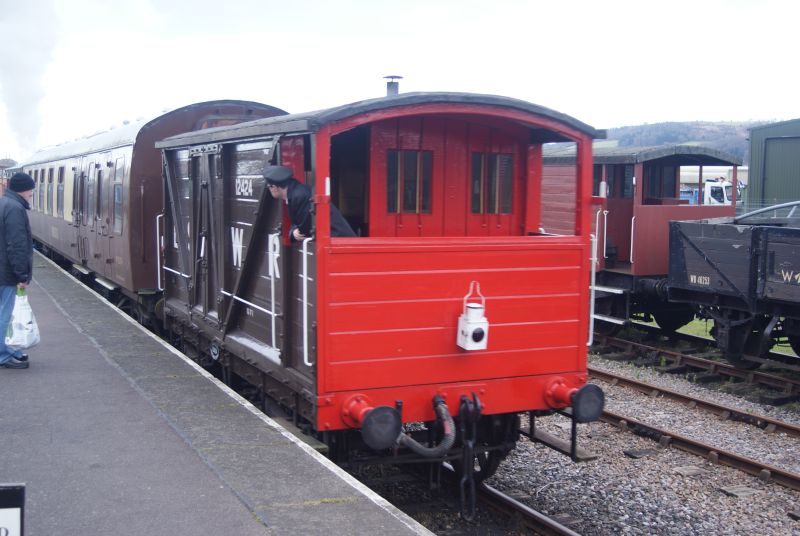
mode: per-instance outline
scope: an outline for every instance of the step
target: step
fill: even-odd
[[[596,291],[608,293],[613,294],[623,294],[627,291],[622,288],[604,286],[600,285],[595,285],[590,288]]]
[[[595,313],[593,316],[594,319],[616,324],[621,325],[625,325],[629,323],[628,319],[624,319]]]

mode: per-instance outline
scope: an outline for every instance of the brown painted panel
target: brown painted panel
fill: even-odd
[[[669,221],[683,221],[730,216],[734,215],[735,208],[731,206],[679,205],[658,206],[654,205],[641,205],[636,207],[634,229],[632,274],[637,276],[652,275],[664,275],[668,274],[669,250]],[[609,220],[609,233],[611,230],[611,224]]]
[[[221,269],[217,277],[219,284],[218,292],[222,297],[221,309],[227,332],[231,335],[245,338],[265,347],[272,348],[275,356],[284,349],[284,287],[287,274],[283,268],[284,248],[281,244],[282,207],[279,200],[273,199],[266,188],[262,172],[273,142],[265,140],[231,145],[223,151],[224,168],[230,172],[223,175],[221,222],[216,247],[220,249]]]
[[[541,189],[541,226],[546,233],[571,235],[575,233],[576,188],[577,168],[573,165],[565,165],[561,166],[543,166]]]

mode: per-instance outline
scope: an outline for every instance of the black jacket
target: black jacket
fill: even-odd
[[[288,184],[287,199],[289,215],[292,225],[289,236],[294,240],[293,232],[296,227],[300,233],[307,237],[311,237],[312,221],[311,211],[313,206],[311,189],[306,185],[292,179]],[[330,203],[331,237],[352,237],[356,236],[351,227],[336,207]]]
[[[19,282],[30,283],[32,275],[33,242],[28,216],[26,211],[30,209],[28,202],[17,193],[7,189],[4,195],[0,200],[0,286],[16,286]]]

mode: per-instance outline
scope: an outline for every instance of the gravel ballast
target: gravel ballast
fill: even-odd
[[[800,523],[789,515],[800,510],[800,493],[675,449],[660,448],[656,442],[602,423],[579,425],[579,446],[600,455],[595,461],[574,463],[567,457],[542,445],[522,440],[488,483],[551,516],[563,515],[578,521],[570,527],[584,535],[624,534],[705,535],[800,535]],[[781,433],[768,433],[751,425],[723,420],[707,412],[664,399],[650,397],[629,389],[597,382],[606,391],[607,409],[790,471],[800,472],[800,440]],[[590,365],[643,381],[781,420],[798,423],[800,418],[796,412],[759,405],[731,395],[706,389],[678,377],[592,357]],[[537,427],[565,438],[569,436],[569,421],[562,417],[555,416],[537,420]]]

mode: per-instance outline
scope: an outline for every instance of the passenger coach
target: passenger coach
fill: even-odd
[[[566,115],[530,103],[503,97],[454,93],[409,93],[355,103],[317,112],[288,115],[175,136],[157,144],[164,152],[166,185],[162,268],[167,328],[188,353],[204,364],[220,363],[226,379],[244,378],[329,445],[339,461],[366,445],[387,455],[392,446],[424,458],[479,459],[482,476],[490,474],[517,439],[517,412],[540,412],[572,406],[577,420],[595,419],[602,407],[602,391],[585,383],[588,328],[592,175],[592,139],[603,134]],[[577,143],[574,226],[557,235],[541,233],[542,144],[567,140]],[[262,170],[267,163],[291,167],[297,179],[313,187],[315,208],[315,236],[297,244],[289,240],[286,210],[266,190]],[[328,213],[333,202],[360,236],[349,238],[331,238]],[[411,421],[432,424],[422,435],[400,428]],[[464,429],[456,435],[452,418]]]
[[[157,117],[138,121],[83,139],[39,151],[21,166],[37,182],[30,218],[33,235],[46,253],[72,265],[73,272],[97,283],[99,289],[147,324],[161,295],[157,292],[156,245],[156,216],[163,204],[161,178],[161,154],[155,147],[155,141],[180,132],[231,124],[286,113],[280,109],[252,102],[226,100],[200,103],[179,108]]]

